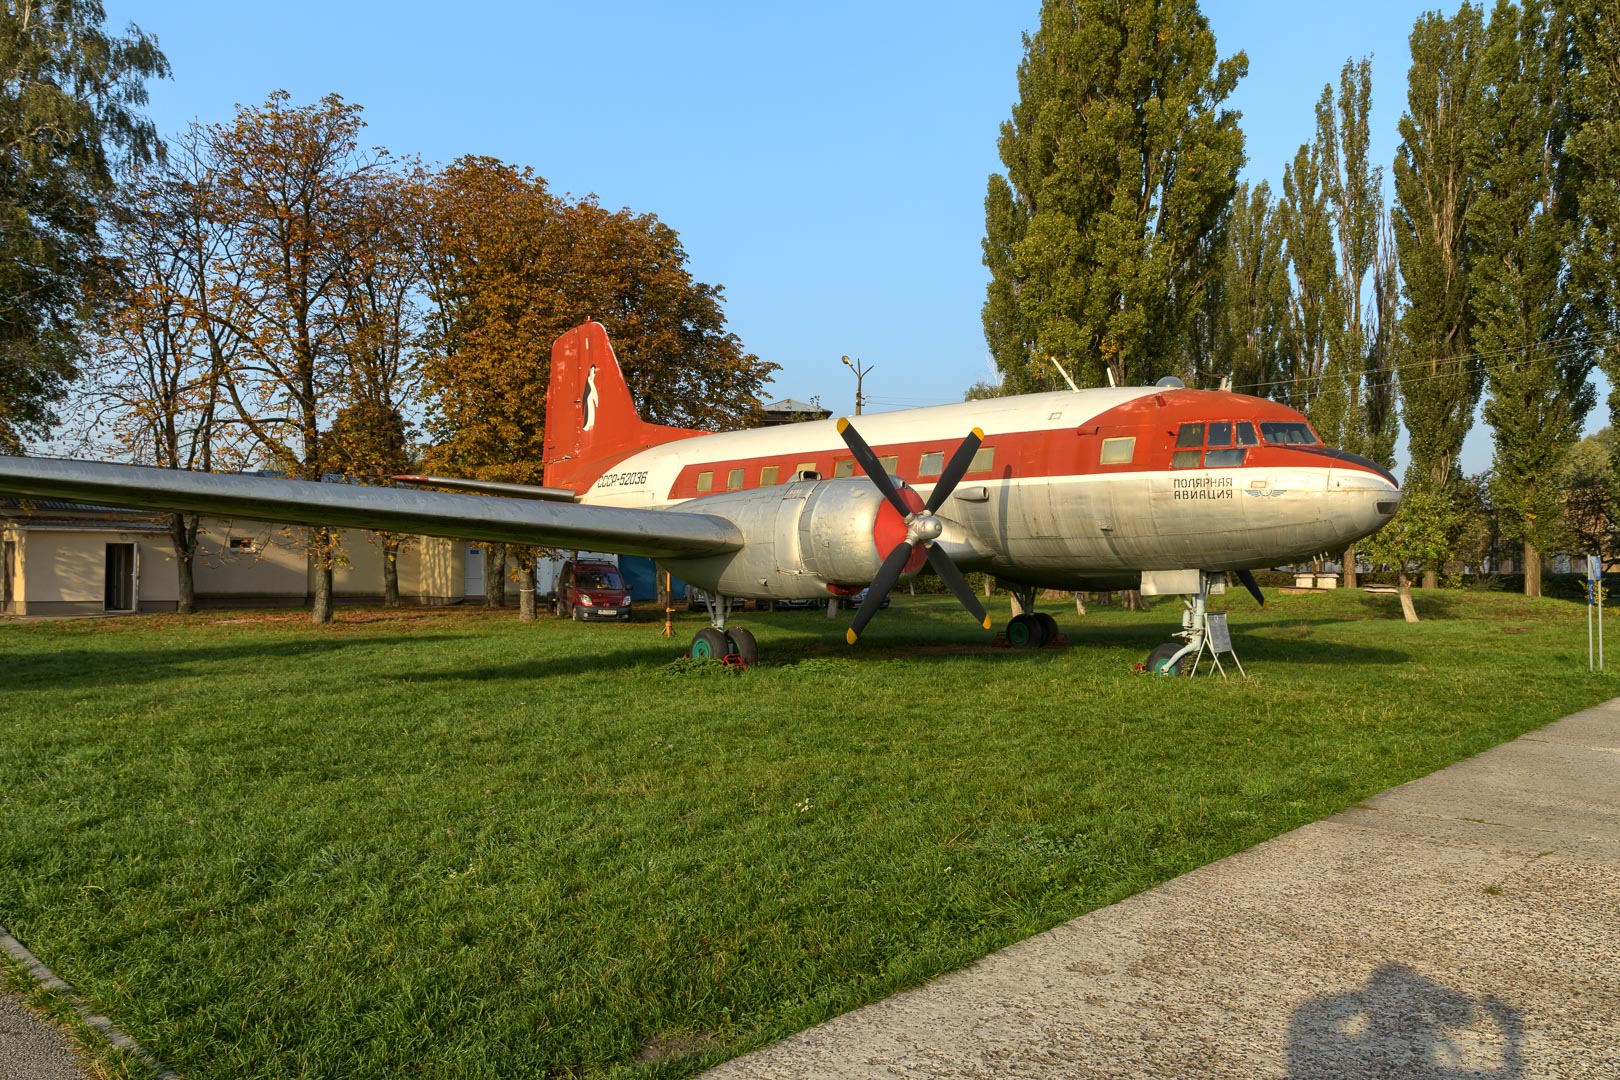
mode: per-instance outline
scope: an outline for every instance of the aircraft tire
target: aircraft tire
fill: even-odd
[[[1172,657],[1183,648],[1180,642],[1170,642],[1157,647],[1149,654],[1146,664],[1147,671],[1151,674],[1164,674],[1172,676],[1178,676],[1184,673],[1186,662],[1185,658],[1172,664],[1170,662]]]
[[[1041,647],[1045,642],[1045,629],[1037,618],[1027,614],[1020,614],[1012,618],[1007,625],[1005,633],[1007,642],[1011,647],[1020,649]]]
[[[691,658],[721,660],[731,648],[725,634],[711,626],[698,631],[691,644],[688,654]]]
[[[751,667],[758,662],[758,648],[755,636],[747,629],[740,626],[726,630],[726,634],[730,647],[730,651],[739,656],[745,666]]]
[[[1042,632],[1042,646],[1055,642],[1060,634],[1056,620],[1051,614],[1044,612],[1038,612],[1032,616],[1040,625]]]

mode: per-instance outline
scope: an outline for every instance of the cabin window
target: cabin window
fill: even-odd
[[[1181,424],[1175,446],[1179,448],[1190,447],[1201,447],[1204,443],[1204,424],[1200,423]]]
[[[1258,439],[1253,424],[1249,422],[1240,422],[1235,426],[1236,441],[1239,446],[1253,446],[1258,444]]]
[[[1246,449],[1211,449],[1206,452],[1204,460],[1205,467],[1238,467],[1243,465],[1246,455]]]
[[[1214,422],[1207,425],[1207,435],[1206,444],[1211,447],[1228,447],[1233,445],[1232,422]]]
[[[699,494],[708,493],[712,491],[713,479],[713,475],[712,471],[703,471],[698,474],[696,489]]]
[[[768,466],[761,469],[760,480],[760,486],[764,487],[769,486],[773,486],[777,484],[780,470],[780,466]]]
[[[944,452],[930,452],[922,454],[918,472],[918,477],[932,477],[939,476],[942,471],[944,460]]]
[[[838,459],[835,464],[834,478],[845,478],[853,476],[855,462],[852,458]]]
[[[1134,456],[1135,437],[1117,437],[1115,438],[1105,438],[1102,442],[1100,453],[1100,463],[1105,465],[1130,463]]]
[[[988,471],[992,470],[994,466],[994,448],[986,447],[981,447],[974,455],[967,471],[969,473]]]
[[[1260,426],[1265,443],[1276,445],[1317,445],[1319,441],[1311,431],[1307,424],[1298,422],[1262,422]]]
[[[801,479],[810,478],[818,480],[820,476],[816,462],[811,461],[809,462],[801,462],[795,468],[795,476]],[[814,474],[807,478],[806,474]]]
[[[745,473],[745,469],[741,468],[735,468],[728,471],[727,490],[740,490],[744,485]]]
[[[1172,453],[1171,468],[1195,468],[1200,465],[1201,450],[1179,450]]]
[[[898,455],[880,457],[879,461],[880,467],[886,474],[895,475],[898,473]]]

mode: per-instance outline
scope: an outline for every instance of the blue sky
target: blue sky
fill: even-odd
[[[653,212],[681,233],[697,278],[725,286],[729,324],[750,350],[783,366],[770,393],[850,408],[855,380],[838,359],[846,353],[874,366],[865,389],[875,409],[953,401],[989,371],[980,318],[986,276],[980,258],[986,177],[1000,168],[994,140],[1014,101],[1022,34],[1038,22],[1038,2],[823,3],[816,5],[623,3],[616,5],[487,2],[455,9],[441,3],[283,0],[276,4],[223,4],[215,0],[107,0],[108,27],[134,23],[157,35],[174,68],[173,80],[152,87],[151,114],[166,134],[194,119],[216,122],[282,88],[303,103],[333,91],[364,107],[373,143],[432,162],[477,152],[535,168],[557,192],[595,193],[605,205]],[[1374,160],[1391,161],[1404,98],[1408,32],[1426,3],[1371,2],[1354,5],[1205,2],[1222,57],[1245,50],[1251,69],[1230,103],[1242,111],[1250,158],[1244,178],[1279,184],[1284,163],[1312,132],[1315,100],[1349,57],[1373,56]],[[1489,466],[1489,435],[1477,428],[1463,457],[1470,472]]]

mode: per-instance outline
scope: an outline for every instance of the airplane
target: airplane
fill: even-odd
[[[1398,509],[1402,493],[1392,474],[1371,460],[1323,445],[1303,414],[1268,399],[1164,383],[1019,395],[863,416],[859,430],[846,418],[717,433],[650,424],[640,417],[603,325],[590,320],[558,337],[552,349],[542,486],[423,476],[399,477],[405,487],[371,487],[64,460],[0,457],[0,491],[10,494],[317,526],[371,528],[474,540],[649,556],[705,593],[710,624],[695,635],[687,655],[757,661],[757,641],[729,618],[737,601],[864,597],[845,633],[853,645],[898,582],[929,566],[985,631],[992,624],[963,571],[992,573],[1029,613],[1038,588],[1178,594],[1186,598],[1181,631],[1150,654],[1148,669],[1169,675],[1187,670],[1205,640],[1204,601],[1232,571],[1263,601],[1249,571],[1340,550],[1379,529]],[[1056,634],[1049,614],[1019,614],[1006,627],[1007,643],[1029,648]]]

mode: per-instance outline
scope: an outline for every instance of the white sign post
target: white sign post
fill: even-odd
[[[1603,586],[1603,570],[1601,557],[1597,555],[1590,555],[1587,560],[1588,623],[1589,637],[1589,670],[1603,671],[1603,629],[1602,618]],[[1594,618],[1596,623],[1596,660],[1594,668],[1593,655],[1594,636],[1593,632]]]

